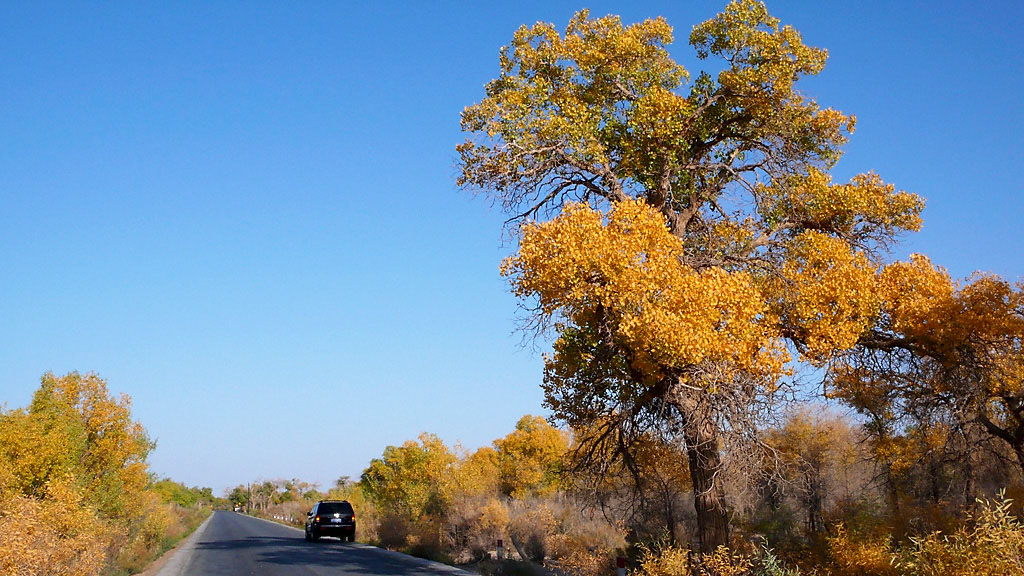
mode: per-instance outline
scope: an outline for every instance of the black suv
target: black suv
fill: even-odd
[[[322,535],[336,536],[343,540],[354,541],[356,528],[355,514],[352,506],[348,501],[322,500],[315,504],[308,514],[305,523],[305,541],[317,541]]]

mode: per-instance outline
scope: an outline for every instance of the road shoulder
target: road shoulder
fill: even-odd
[[[180,541],[172,548],[168,550],[136,576],[176,576],[185,574],[185,569],[196,541],[216,513],[213,512],[188,536]]]

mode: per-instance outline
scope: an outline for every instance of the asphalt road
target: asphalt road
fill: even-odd
[[[305,542],[303,532],[274,523],[231,512],[217,511],[191,540],[181,547],[159,573],[160,576],[272,576],[299,575],[333,576],[338,575],[453,576],[467,573],[456,569],[358,543],[343,543],[339,539],[324,537],[317,542]]]

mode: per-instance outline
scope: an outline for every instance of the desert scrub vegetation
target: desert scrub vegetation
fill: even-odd
[[[897,510],[890,509],[883,464],[878,461],[863,425],[821,407],[800,406],[761,433],[774,458],[738,462],[726,452],[723,484],[728,485],[734,529],[729,544],[707,553],[699,550],[697,517],[692,508],[692,484],[684,469],[673,467],[675,451],[652,437],[629,466],[605,462],[598,470],[581,466],[573,433],[561,431],[536,416],[524,416],[509,435],[475,451],[449,446],[431,433],[387,449],[367,467],[358,483],[342,477],[327,494],[313,493],[297,509],[307,509],[318,497],[344,498],[356,503],[360,540],[436,560],[468,566],[483,574],[538,574],[573,576],[612,576],[619,556],[626,558],[630,573],[654,576],[735,576],[860,575],[1017,574],[1024,556],[1024,531],[1020,522],[1020,506],[996,488],[1004,482],[1019,492],[1023,487],[1012,466],[1000,464],[1012,454],[994,452],[978,458],[979,470],[1003,472],[986,479],[965,477],[968,471],[942,468],[945,496],[936,504],[927,458],[919,456],[908,472]],[[521,469],[501,464],[509,459],[523,463]],[[970,493],[988,493],[991,497],[968,500]],[[284,509],[273,503],[269,511]]]
[[[158,481],[149,475],[146,458],[154,446],[141,424],[131,419],[129,397],[111,397],[105,381],[95,374],[70,373],[61,377],[46,373],[28,408],[0,410],[0,573],[21,576],[91,576],[127,574],[140,570],[175,540],[194,528],[215,500],[208,489],[189,489],[168,480]],[[186,507],[174,500],[190,494]],[[202,503],[207,510],[196,509]],[[170,494],[171,485],[178,487]]]

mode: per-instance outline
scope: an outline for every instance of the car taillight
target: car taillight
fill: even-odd
[[[351,519],[354,521],[356,517],[357,516],[353,513],[351,516]]]
[[[315,517],[315,522],[319,522],[320,521],[320,517],[318,516]]]

